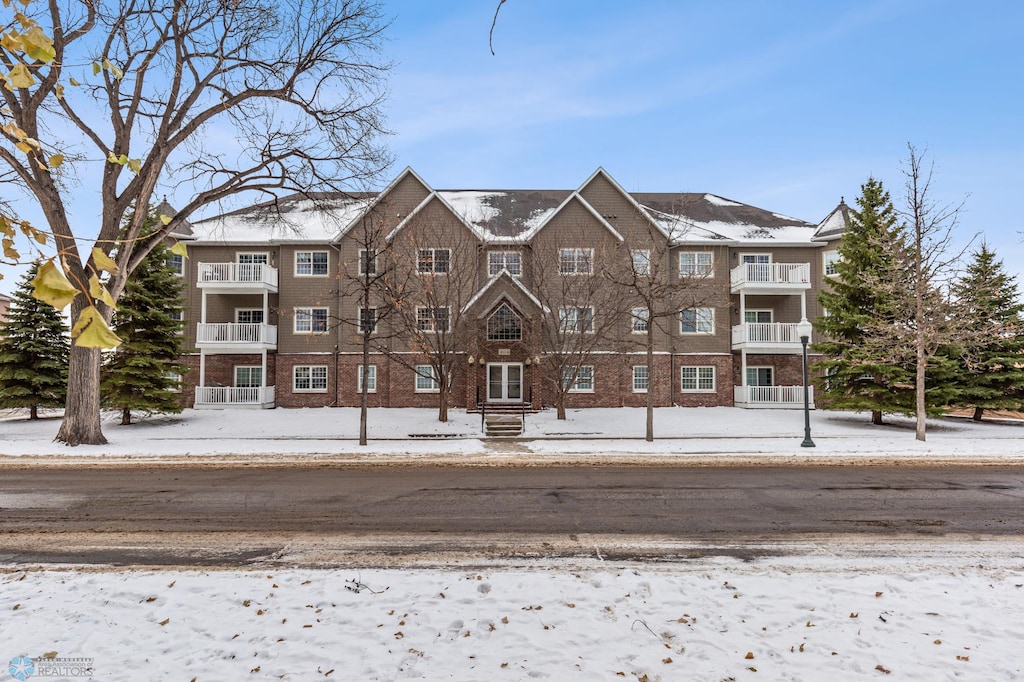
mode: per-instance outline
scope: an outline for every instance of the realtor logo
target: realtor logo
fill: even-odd
[[[33,659],[24,655],[13,657],[9,663],[9,674],[15,679],[23,682],[31,676],[35,674],[36,670],[34,664]]]

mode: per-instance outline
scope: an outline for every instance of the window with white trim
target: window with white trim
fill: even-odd
[[[749,309],[744,311],[744,323],[773,323],[773,310],[769,309],[765,310],[751,310]]]
[[[263,270],[262,266],[268,265],[269,261],[269,254],[266,252],[236,252],[237,276],[239,281],[246,282],[256,282],[260,281],[263,275]]]
[[[294,324],[293,331],[297,334],[303,334],[326,333],[328,330],[328,308],[324,307],[295,307]]]
[[[375,275],[377,271],[376,263],[377,251],[375,250],[360,249],[358,252],[358,275]]]
[[[298,393],[308,392],[311,393],[323,393],[327,391],[328,385],[328,367],[325,365],[318,365],[314,366],[293,366],[293,392]]]
[[[263,308],[244,309],[239,307],[235,311],[236,323],[241,324],[262,324],[264,321]]]
[[[714,334],[714,308],[701,307],[684,310],[680,312],[680,332],[683,334]]]
[[[295,254],[295,275],[300,277],[307,276],[327,276],[328,272],[328,251],[297,251]]]
[[[649,327],[649,309],[640,307],[642,308],[632,308],[631,313],[631,333],[644,334],[648,333]]]
[[[562,333],[593,333],[594,329],[594,307],[577,307],[571,306],[560,308],[559,312],[560,328]]]
[[[169,383],[167,390],[172,393],[182,393],[182,386],[183,376],[181,373],[173,372],[167,372],[164,374],[165,380]]]
[[[522,340],[522,325],[519,317],[508,304],[503,303],[487,321],[487,339],[496,341],[517,340]]]
[[[647,393],[649,386],[649,368],[645,365],[638,366],[633,366],[632,384],[634,393]]]
[[[175,275],[182,276],[184,269],[184,259],[182,255],[178,254],[170,254],[166,260],[168,267],[172,270]]]
[[[839,275],[835,265],[842,259],[838,251],[827,251],[822,253],[823,261],[823,271],[825,276],[834,276]]]
[[[439,385],[435,368],[431,365],[417,365],[415,368],[415,392],[439,392]]]
[[[359,365],[357,368],[357,391],[362,392],[364,372],[366,379],[366,389],[367,393],[376,393],[377,389],[377,369],[376,365],[368,365],[370,366]]]
[[[569,274],[577,275],[584,274],[588,275],[593,273],[593,248],[563,248],[559,250],[559,273],[564,275]]]
[[[579,367],[575,381],[572,381],[573,367],[563,368],[563,386],[568,386],[568,393],[578,393],[585,392],[590,393],[594,391],[594,367],[591,365],[584,365]]]
[[[374,333],[376,329],[377,320],[376,318],[377,308],[365,308],[359,307],[358,331],[360,334],[364,333],[369,328],[370,333]]]
[[[679,267],[680,277],[709,277],[713,275],[713,253],[702,251],[683,251],[679,253]]]
[[[433,333],[450,331],[450,307],[416,307],[417,325],[419,331]]]
[[[773,382],[774,374],[773,367],[769,366],[761,367],[747,367],[746,372],[746,385],[751,386],[774,386]]]
[[[262,366],[234,366],[234,387],[241,388],[258,388],[263,386]]]
[[[681,383],[680,388],[681,392],[697,393],[712,392],[716,392],[716,368],[713,366],[683,366],[681,369]]]
[[[488,251],[488,272],[489,276],[494,276],[498,274],[503,270],[507,270],[511,276],[518,277],[522,275],[522,254],[517,251]]]
[[[418,249],[417,272],[420,274],[446,274],[450,271],[451,255],[451,250],[446,248]]]
[[[641,276],[650,276],[650,264],[651,252],[648,250],[631,250],[632,271],[634,275]]]

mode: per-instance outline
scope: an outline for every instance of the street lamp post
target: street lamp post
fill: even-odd
[[[810,423],[809,396],[808,363],[807,348],[812,328],[812,324],[804,317],[797,325],[797,333],[800,339],[802,347],[803,386],[804,406],[804,439],[800,446],[805,447],[815,447],[815,444],[811,438]]]

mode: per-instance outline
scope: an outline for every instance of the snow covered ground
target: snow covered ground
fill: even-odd
[[[361,570],[268,569],[245,571],[77,571],[5,569],[0,575],[0,642],[8,657],[89,659],[98,680],[460,680],[645,680],[649,682],[691,680],[1011,680],[1024,678],[1024,573],[1019,555],[968,552],[952,557],[763,559],[750,563],[722,558],[667,565],[613,564],[595,560],[512,566]]]
[[[811,413],[814,449],[799,447],[803,437],[803,413],[798,410],[753,410],[719,407],[711,408],[661,408],[655,411],[655,441],[647,444],[644,437],[645,410],[633,408],[570,410],[566,421],[557,421],[553,409],[527,416],[525,435],[515,442],[481,440],[480,416],[452,409],[448,423],[437,422],[434,409],[371,409],[368,446],[358,446],[358,410],[354,408],[251,410],[187,410],[180,415],[148,418],[124,427],[113,413],[103,427],[109,445],[68,448],[52,441],[60,425],[57,417],[31,422],[9,412],[0,422],[0,456],[176,458],[209,456],[280,457],[284,455],[359,458],[388,461],[398,456],[418,458],[450,455],[460,459],[500,460],[511,456],[541,461],[553,459],[640,455],[649,457],[720,458],[812,458],[871,459],[891,455],[909,459],[934,457],[1024,459],[1024,422],[1007,420],[975,423],[968,419],[950,418],[929,421],[928,441],[916,442],[911,419],[886,415],[887,425],[872,426],[868,414],[816,411]]]
[[[48,668],[90,665],[95,680],[151,680],[559,680],[1007,680],[1024,679],[1024,538],[983,541],[967,538],[871,541],[817,538],[801,549],[783,548],[744,561],[712,548],[693,560],[641,563],[594,559],[478,560],[405,566],[301,568],[285,559],[246,570],[179,570],[144,568],[0,565],[0,660],[39,679]],[[529,417],[524,440],[482,441],[478,416],[453,410],[450,423],[438,423],[432,410],[379,409],[371,411],[370,446],[357,444],[357,410],[190,411],[121,427],[113,419],[104,425],[109,445],[68,448],[51,442],[60,424],[56,417],[32,423],[14,414],[0,416],[0,466],[43,460],[71,462],[94,457],[129,462],[240,459],[337,459],[384,464],[402,459],[495,462],[510,458],[535,461],[655,459],[797,461],[813,457],[858,461],[1022,461],[1024,422],[975,423],[957,418],[932,421],[927,443],[915,442],[911,420],[889,417],[889,426],[871,426],[866,415],[818,411],[811,414],[815,449],[802,449],[803,413],[712,408],[657,410],[655,443],[643,441],[643,410],[623,409],[571,411],[567,421],[557,422],[551,410]]]

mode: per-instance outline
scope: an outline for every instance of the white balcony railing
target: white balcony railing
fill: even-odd
[[[737,406],[743,407],[803,408],[803,386],[734,386],[734,401]],[[813,385],[808,387],[810,404],[813,409]]]
[[[199,263],[198,274],[198,283],[199,287],[234,286],[246,286],[254,288],[266,287],[275,289],[278,285],[278,273],[277,269],[264,264],[252,263]]]
[[[196,386],[195,391],[195,407],[230,407],[234,406],[263,407],[273,407],[275,399],[275,387],[271,386],[263,387],[224,387]]]
[[[775,287],[810,288],[810,263],[745,263],[731,270],[731,286],[735,288],[744,286],[759,287]]]
[[[277,346],[277,327],[272,325],[257,323],[198,323],[197,328],[197,345],[201,346],[205,344],[257,345],[271,348]]]
[[[732,327],[732,342],[734,346],[745,344],[758,344],[774,346],[784,346],[792,344],[796,348],[801,348],[801,341],[797,331],[797,323],[745,323]]]

